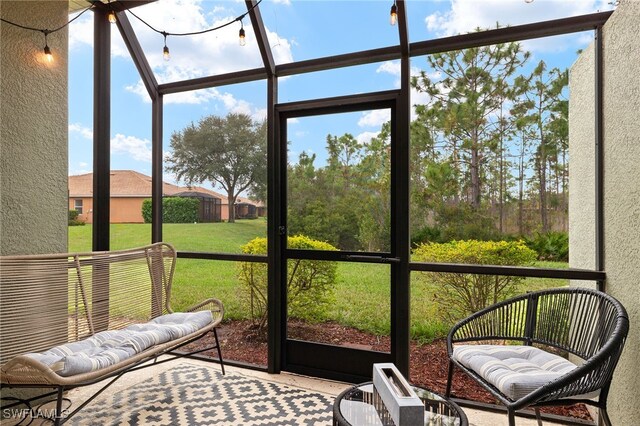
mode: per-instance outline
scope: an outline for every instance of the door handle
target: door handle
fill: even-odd
[[[376,263],[400,263],[401,259],[396,257],[375,256],[365,255],[345,255],[342,257],[346,260],[361,262]]]

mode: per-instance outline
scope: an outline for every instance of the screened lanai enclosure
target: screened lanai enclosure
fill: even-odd
[[[241,4],[219,2],[223,14],[203,23],[172,18],[156,22],[162,2],[93,3],[94,23],[93,250],[109,250],[114,239],[109,218],[111,129],[122,114],[137,114],[148,123],[151,138],[152,224],[148,242],[174,243],[179,256],[174,295],[185,306],[190,292],[213,294],[224,302],[228,321],[246,326],[247,333],[262,341],[262,358],[229,360],[274,372],[286,371],[355,382],[369,379],[373,362],[393,362],[403,374],[409,375],[415,345],[443,337],[454,322],[493,302],[528,291],[569,285],[569,281],[604,290],[603,238],[602,103],[603,68],[601,30],[612,12],[589,11],[536,23],[538,1],[510,3],[518,22],[493,22],[486,27],[450,28],[445,15],[433,13],[431,2],[397,0],[393,2],[277,2],[248,0]],[[163,174],[169,172],[189,185],[211,182],[219,189],[229,184],[221,172],[213,179],[202,170],[242,161],[248,166],[236,186],[237,194],[265,203],[267,217],[226,224],[236,242],[227,244],[227,234],[201,227],[191,236],[189,228],[162,223]],[[585,207],[593,218],[593,269],[571,268],[569,227],[570,133],[569,109],[575,98],[593,117],[593,181],[587,184],[595,196],[595,205]],[[112,110],[112,39],[122,41],[141,80],[132,90],[149,100],[146,112]],[[591,73],[573,78],[571,67],[586,60],[574,46],[578,40],[584,48],[594,40],[595,53],[587,66]],[[181,55],[194,46],[182,40],[196,36],[205,47],[197,64],[181,63]],[[215,49],[216,37],[241,36],[241,47]],[[296,43],[304,43],[316,37],[318,55],[296,54]],[[227,100],[229,115],[206,106],[206,99]],[[231,71],[215,68],[220,56],[237,58]],[[311,19],[326,7],[334,10],[333,22]],[[366,34],[352,29],[353,20],[370,20]],[[343,331],[338,342],[318,331],[337,328]],[[256,101],[245,109],[237,107],[250,92]],[[373,336],[376,343],[364,342],[349,330]],[[174,69],[158,61],[164,50]],[[584,87],[595,88],[595,96],[581,96]],[[438,29],[435,39],[424,28]],[[114,26],[107,17],[116,14]]]

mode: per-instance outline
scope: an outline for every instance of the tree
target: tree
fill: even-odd
[[[211,116],[203,117],[196,126],[193,122],[181,131],[172,134],[171,141],[172,154],[168,159],[169,165],[166,169],[176,174],[178,180],[183,180],[188,184],[208,182],[219,185],[226,191],[228,199],[229,222],[235,222],[235,211],[234,207],[237,196],[248,189],[257,194],[266,183],[266,122],[253,122],[249,115],[230,113],[225,117]]]
[[[548,181],[549,175],[547,170],[550,158],[559,150],[556,144],[564,144],[568,137],[568,129],[566,117],[563,111],[568,109],[564,103],[563,91],[568,84],[568,71],[562,71],[556,68],[548,71],[545,61],[540,61],[529,78],[531,87],[526,96],[532,103],[530,114],[537,136],[538,146],[534,156],[535,169],[534,170],[536,182],[538,186],[539,207],[543,232],[548,232],[550,228],[548,217]]]
[[[484,170],[485,164],[497,148],[496,140],[497,126],[493,117],[503,106],[505,83],[528,58],[528,54],[522,52],[518,43],[509,43],[473,48],[430,55],[427,60],[435,75],[440,77],[433,79],[423,70],[419,76],[412,79],[412,86],[419,91],[429,94],[432,98],[431,113],[437,115],[436,122],[451,153],[451,164],[461,176],[467,174],[470,181],[468,200],[473,209],[479,209],[482,195]]]

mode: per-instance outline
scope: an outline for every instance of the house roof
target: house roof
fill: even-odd
[[[151,197],[152,190],[151,177],[132,170],[112,170],[110,174],[110,189],[112,197]],[[69,176],[68,183],[70,197],[93,197],[93,173],[88,173],[80,175]],[[187,189],[163,181],[163,195],[172,195]]]
[[[111,197],[139,197],[150,198],[152,191],[151,177],[132,170],[112,170],[110,173],[110,183]],[[69,176],[68,181],[69,197],[74,198],[93,198],[93,173]],[[203,193],[220,199],[222,204],[228,204],[227,197],[210,189],[194,186],[181,187],[167,182],[163,182],[163,196],[170,196],[187,191]],[[236,203],[249,203],[258,206],[264,205],[244,197],[237,197]]]

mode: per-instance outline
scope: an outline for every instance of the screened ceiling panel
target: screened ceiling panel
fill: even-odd
[[[309,1],[293,0],[289,2],[265,0],[259,5],[267,31],[276,64],[312,59],[396,45],[399,43],[398,26],[390,26],[390,11],[393,1]]]
[[[610,10],[614,8],[613,3],[606,0],[573,0],[561,2],[552,2],[548,0],[458,0],[440,1],[406,0],[409,29],[409,38],[411,42],[415,42],[473,32],[478,28],[483,29],[494,29],[498,23],[501,27],[520,25],[571,17]]]
[[[160,1],[126,11],[127,16],[157,80],[161,84],[264,67],[249,15],[245,16],[241,22],[234,20],[248,11],[244,2],[215,1],[189,2]],[[222,28],[207,33],[180,36],[171,33],[195,33],[222,26],[228,24]],[[170,33],[166,38],[166,46],[170,52],[168,60],[164,54],[165,39],[161,32]],[[240,44],[240,28],[245,30],[245,46]],[[127,52],[124,46],[116,45],[113,52]],[[159,32],[152,30],[150,26]]]

